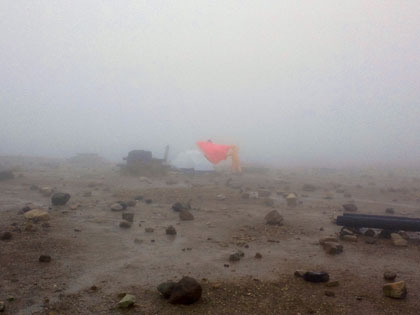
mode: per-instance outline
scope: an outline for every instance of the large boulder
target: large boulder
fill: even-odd
[[[52,205],[65,205],[69,200],[71,196],[67,193],[57,192],[58,193],[54,193],[51,198]]]
[[[266,224],[271,225],[279,225],[279,226],[283,224],[283,218],[279,213],[277,210],[272,210],[264,217]]]

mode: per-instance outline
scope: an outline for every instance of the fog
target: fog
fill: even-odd
[[[420,161],[420,1],[335,1],[121,1],[5,1],[0,2],[0,154],[68,157],[79,152],[95,152],[118,162],[130,149],[150,149],[157,156],[162,156],[165,145],[171,145],[172,154],[195,147],[195,141],[211,139],[217,143],[238,144],[243,161],[288,165],[338,166],[387,164],[414,165]]]

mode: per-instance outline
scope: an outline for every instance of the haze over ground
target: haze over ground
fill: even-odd
[[[167,143],[176,152],[194,147],[195,141],[211,139],[215,142],[240,145],[242,159],[284,165],[338,166],[383,164],[418,165],[420,158],[420,1],[263,1],[117,1],[13,1],[0,2],[0,155],[21,154],[25,155],[70,156],[79,152],[94,152],[118,161],[131,149],[151,149],[158,157]]]

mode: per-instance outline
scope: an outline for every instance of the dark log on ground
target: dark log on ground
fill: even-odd
[[[397,217],[389,216],[361,215],[360,214],[345,214],[345,215],[337,217],[337,225],[358,228],[376,228],[380,229],[397,231],[401,230],[406,231],[420,231],[420,219],[418,218]]]

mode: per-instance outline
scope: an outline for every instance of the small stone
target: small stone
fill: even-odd
[[[125,221],[121,221],[119,225],[120,228],[130,228],[132,224],[133,223],[123,220]]]
[[[180,220],[186,221],[193,220],[194,220],[194,216],[187,210],[183,210],[179,212],[179,216]]]
[[[189,210],[191,208],[190,204],[184,204],[180,202],[177,202],[172,205],[172,209],[177,212],[179,212],[185,210]]]
[[[283,223],[283,218],[279,213],[277,210],[272,210],[264,217],[266,224],[271,225],[277,225],[281,226]]]
[[[303,277],[303,278],[305,281],[317,283],[322,282],[328,282],[329,280],[329,274],[325,272],[306,272]]]
[[[49,220],[49,216],[48,212],[40,209],[34,209],[25,213],[24,216],[26,219],[31,220],[35,222],[41,221],[45,221]]]
[[[327,290],[323,293],[327,296],[330,297],[335,297],[335,292],[334,291]]]
[[[154,229],[149,227],[147,228],[145,228],[145,232],[148,233],[153,233],[154,231]]]
[[[238,253],[234,253],[229,256],[229,261],[232,262],[238,261],[241,260],[241,255]]]
[[[176,235],[177,233],[175,228],[171,225],[167,227],[166,230],[166,234],[169,235]]]
[[[408,245],[408,241],[401,237],[402,236],[396,233],[391,233],[391,239],[393,243],[394,246],[403,247],[404,247]]]
[[[134,219],[134,213],[122,213],[122,219],[132,223]]]
[[[139,195],[135,197],[134,200],[139,201],[143,200],[145,198],[141,195]]]
[[[400,282],[389,283],[384,285],[383,288],[383,292],[385,296],[392,298],[398,299],[402,299],[406,297],[407,293],[407,289],[404,281],[398,281]]]
[[[122,205],[118,203],[114,203],[116,204],[112,204],[111,207],[110,207],[112,211],[122,211],[124,209]]]
[[[370,229],[369,229],[365,231],[364,235],[370,237],[374,237],[376,235],[374,230]]]
[[[226,196],[222,194],[218,194],[216,197],[218,201],[219,200],[222,201],[226,199]]]
[[[351,204],[345,204],[341,206],[343,207],[345,211],[352,212],[356,212],[358,209],[356,205],[349,203]]]
[[[393,208],[386,208],[385,213],[390,214],[394,214],[395,212]]]
[[[330,281],[325,284],[326,287],[335,287],[339,286],[339,281],[337,280],[333,281]]]
[[[7,232],[2,233],[1,238],[1,240],[6,241],[11,239],[12,238],[12,234],[11,233],[7,231]]]
[[[48,255],[40,255],[39,260],[39,262],[43,262],[48,263],[51,261],[51,257]]]
[[[255,254],[255,258],[258,259],[262,259],[262,254],[258,252]]]
[[[334,242],[324,242],[322,246],[326,253],[331,255],[335,255],[339,254],[343,252],[343,247],[341,244]]]
[[[54,206],[60,205],[64,205],[68,202],[71,197],[70,194],[66,193],[59,192],[55,193],[54,193],[51,198],[52,205],[56,205]]]
[[[354,232],[348,228],[344,227],[343,227],[340,232],[340,236],[350,235],[354,235]]]
[[[126,294],[118,303],[118,307],[121,308],[128,308],[134,305],[134,304],[136,300],[135,296],[130,294]]]
[[[5,310],[5,305],[4,301],[0,301],[0,312],[4,312]]]
[[[153,200],[151,199],[146,199],[145,202],[147,204],[152,204]]]
[[[394,272],[390,271],[386,271],[383,276],[385,280],[390,281],[394,281],[397,276],[398,275]]]
[[[117,203],[121,205],[124,211],[128,206],[126,202],[127,201],[117,201]]]

